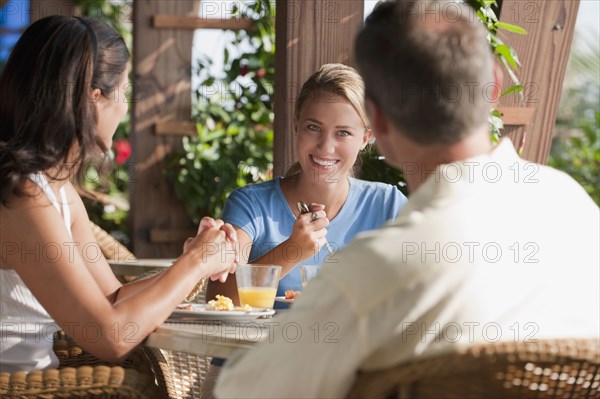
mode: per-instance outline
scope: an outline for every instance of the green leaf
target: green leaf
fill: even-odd
[[[508,95],[514,93],[520,93],[523,91],[524,87],[525,86],[519,85],[514,85],[510,87],[503,92],[502,92],[501,96]]]
[[[519,26],[499,21],[499,22],[494,23],[496,27],[502,29],[515,33],[523,35],[528,34],[527,30]]]
[[[517,76],[509,66],[506,59],[504,58],[502,58],[500,59],[509,75],[514,85],[519,85],[520,83]]]
[[[504,58],[509,64],[513,69],[517,70],[518,66],[514,58],[510,48],[509,46],[502,44],[495,47],[495,52]]]

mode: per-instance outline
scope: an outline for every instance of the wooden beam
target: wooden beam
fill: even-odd
[[[141,258],[167,258],[179,256],[182,250],[182,241],[161,241],[159,245],[151,240],[153,229],[160,227],[166,229],[193,229],[192,224],[181,203],[175,196],[171,184],[164,176],[165,163],[172,151],[181,147],[181,137],[155,134],[155,123],[191,120],[191,90],[193,30],[157,29],[152,26],[152,17],[156,15],[199,15],[200,0],[157,1],[137,0],[133,2],[133,63],[134,91],[131,106],[132,129],[131,133],[134,176],[130,178],[131,209],[130,213],[131,231],[135,255]]]
[[[352,55],[355,36],[363,23],[364,7],[364,0],[276,0],[276,45],[274,111],[275,116],[274,127],[274,176],[282,175],[295,160],[295,147],[293,123],[295,99],[304,81],[325,63],[341,63],[353,65]]]
[[[197,133],[196,128],[196,123],[192,121],[170,121],[168,122],[162,122],[154,124],[154,132],[156,135],[175,136],[192,136]]]
[[[541,0],[503,0],[500,16],[501,21],[518,25],[526,29],[529,34],[523,35],[501,31],[500,38],[515,49],[520,59],[522,66],[517,74],[524,88],[523,96],[512,94],[501,98],[500,107],[517,108],[536,108],[531,123],[526,126],[509,126],[502,133],[511,138],[525,159],[542,164],[546,162],[549,153],[567,62],[569,57],[575,23],[580,0],[555,0],[551,1]],[[504,88],[510,85],[509,78],[505,75]]]
[[[193,30],[198,29],[213,29],[236,30],[249,30],[254,28],[255,24],[253,20],[237,18],[227,19],[214,19],[183,15],[173,15],[159,14],[153,16],[153,27],[159,29],[189,29]]]
[[[532,107],[523,108],[509,107],[499,107],[498,110],[501,114],[503,122],[505,126],[528,126],[533,120],[536,108]]]

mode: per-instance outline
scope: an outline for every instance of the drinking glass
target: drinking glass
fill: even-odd
[[[309,281],[310,280],[317,276],[321,268],[321,266],[317,265],[302,265],[301,267],[300,265],[301,278],[303,289]]]
[[[240,302],[242,306],[247,305],[254,307],[265,308],[272,308],[275,300],[281,270],[281,266],[269,265],[248,265],[239,265],[236,270],[236,278]]]

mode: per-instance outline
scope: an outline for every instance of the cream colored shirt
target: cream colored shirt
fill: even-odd
[[[376,231],[363,234],[337,255],[337,263],[327,263],[318,277],[310,283],[288,313],[273,321],[269,340],[228,360],[218,381],[215,393],[220,398],[344,398],[352,384],[356,371],[385,368],[415,358],[450,352],[461,346],[484,342],[519,341],[558,337],[596,337],[600,335],[599,209],[579,185],[566,175],[550,168],[520,160],[509,140],[505,140],[490,154],[439,167],[411,197],[395,221]]]

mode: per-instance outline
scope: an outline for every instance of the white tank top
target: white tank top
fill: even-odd
[[[0,372],[30,371],[58,367],[58,361],[52,349],[53,335],[59,328],[51,317],[26,286],[14,269],[0,269]],[[71,238],[71,215],[63,186],[59,192],[62,201],[58,201],[42,173],[32,174],[28,177],[39,186],[63,218],[67,230]]]

